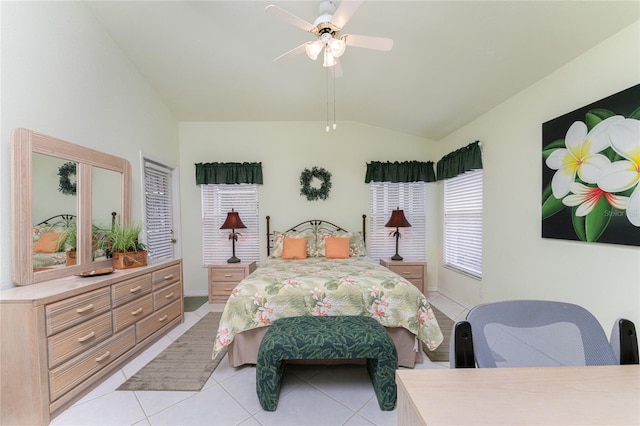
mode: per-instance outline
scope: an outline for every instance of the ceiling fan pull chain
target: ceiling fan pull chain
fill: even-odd
[[[326,119],[326,130],[327,134],[330,130],[329,123],[329,71],[330,67],[326,67]]]
[[[336,115],[336,98],[335,94],[336,90],[335,86],[336,84],[336,72],[335,67],[332,72],[333,76],[333,130],[337,130]]]

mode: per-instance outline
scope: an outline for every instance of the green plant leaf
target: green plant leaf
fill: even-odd
[[[605,197],[601,197],[597,204],[591,212],[585,216],[581,217],[576,216],[577,206],[572,209],[572,222],[576,233],[581,241],[596,242],[601,236],[609,224],[612,214],[612,208]]]
[[[552,150],[560,148],[566,148],[565,140],[563,137],[562,139],[558,139],[551,142],[550,143],[543,147],[543,151],[546,150],[552,149]]]
[[[630,114],[628,118],[632,118],[635,119],[640,120],[640,107],[637,108],[637,109]]]
[[[585,118],[585,123],[589,131],[602,121],[617,114],[609,110],[603,109],[594,109],[587,112]]]
[[[543,220],[550,217],[554,215],[566,207],[562,202],[562,200],[557,198],[553,196],[550,189],[550,184],[548,186],[549,191],[545,190],[543,195],[542,214],[542,218]],[[548,194],[545,199],[544,194]]]
[[[141,224],[124,224],[122,225],[116,222],[112,228],[106,232],[111,248],[115,252],[137,251],[144,249],[144,245],[138,241],[138,237],[143,228]]]
[[[574,230],[576,234],[580,241],[587,241],[586,230],[585,232],[586,225],[586,221],[584,216],[576,216],[577,207],[572,207],[572,222]]]
[[[598,240],[607,227],[611,219],[612,208],[605,197],[601,197],[598,203],[590,213],[586,215],[586,233],[587,241],[594,242]]]

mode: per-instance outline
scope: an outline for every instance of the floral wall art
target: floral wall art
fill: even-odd
[[[640,84],[542,124],[542,237],[571,240],[640,246]]]

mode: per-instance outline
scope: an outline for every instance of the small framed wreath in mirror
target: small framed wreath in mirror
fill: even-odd
[[[328,198],[332,184],[331,181],[331,173],[323,168],[314,166],[311,170],[307,169],[303,170],[300,176],[300,185],[301,183],[300,195],[305,196],[308,201],[312,201],[320,199],[325,200]],[[320,180],[322,185],[318,188],[311,185],[314,178]]]

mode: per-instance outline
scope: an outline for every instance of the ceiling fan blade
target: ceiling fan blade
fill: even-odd
[[[393,39],[367,36],[346,34],[341,37],[345,42],[346,45],[348,46],[371,49],[384,51],[388,51],[392,49],[393,45]]]
[[[283,61],[287,60],[293,57],[305,52],[305,50],[307,43],[298,46],[285,53],[274,59],[274,62]]]
[[[363,2],[361,0],[355,1],[357,0],[342,0],[331,20],[332,24],[340,28],[343,28],[351,17],[360,6]]]
[[[278,18],[283,20],[288,23],[309,32],[313,30],[314,26],[310,23],[299,17],[277,6],[273,5],[266,6],[265,12],[270,15]]]

